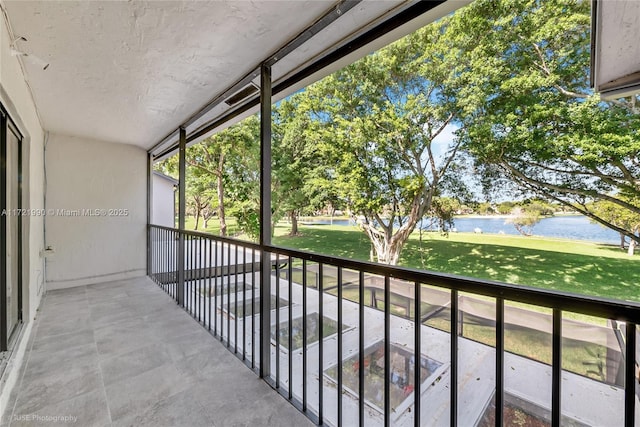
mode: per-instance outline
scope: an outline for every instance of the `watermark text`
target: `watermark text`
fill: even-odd
[[[25,414],[23,415],[13,415],[13,421],[31,422],[42,423],[56,423],[75,424],[79,418],[77,416],[67,415],[53,415],[31,414]]]
[[[54,208],[42,209],[17,209],[3,209],[0,213],[1,216],[29,216],[33,217],[42,216],[73,217],[124,217],[129,216],[129,209],[123,208],[93,208],[71,209]]]

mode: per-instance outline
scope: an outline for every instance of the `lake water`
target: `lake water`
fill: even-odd
[[[618,233],[591,221],[587,217],[579,215],[557,216],[542,219],[533,229],[533,234],[537,236],[581,240],[618,245],[621,240]],[[473,232],[475,228],[480,228],[483,233],[501,233],[513,235],[519,234],[512,224],[507,224],[505,218],[465,218],[455,218],[454,225],[458,232]],[[334,220],[333,225],[356,225],[350,220]],[[318,221],[304,221],[308,224],[330,224],[328,220],[320,220]]]

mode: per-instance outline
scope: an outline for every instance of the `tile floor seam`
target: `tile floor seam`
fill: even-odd
[[[93,333],[93,343],[96,350],[96,361],[98,365],[98,369],[100,378],[101,389],[104,396],[107,408],[107,412],[109,419],[109,423],[112,424],[114,420],[112,419],[110,402],[106,391],[106,387],[104,379],[104,374],[102,368],[101,359],[100,361],[98,346],[96,337],[95,332],[95,328],[93,324],[93,321],[90,316],[89,320],[91,324],[91,330]]]

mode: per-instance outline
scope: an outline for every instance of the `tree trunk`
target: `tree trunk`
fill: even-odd
[[[224,202],[224,194],[223,179],[222,174],[217,174],[217,184],[218,210],[218,215],[220,227],[220,236],[227,236],[227,227],[225,215]]]
[[[408,238],[415,226],[416,221],[409,221],[394,234],[386,233],[376,229],[369,223],[362,225],[371,242],[371,248],[370,258],[374,262],[374,256],[378,263],[392,265],[397,265],[401,251]]]
[[[631,239],[629,243],[628,251],[628,255],[631,256],[635,255],[634,254],[635,248],[637,244],[635,240]]]
[[[431,206],[433,194],[431,193],[425,194],[424,192],[416,194],[410,210],[405,220],[401,222],[401,225],[394,234],[393,220],[398,217],[394,214],[389,220],[389,225],[379,224],[383,230],[378,229],[373,225],[376,221],[379,223],[383,221],[378,215],[365,215],[365,221],[360,223],[362,228],[368,236],[379,263],[391,265],[397,265],[400,254],[406,242],[420,220],[429,206]],[[437,183],[433,183],[433,189]]]
[[[291,210],[289,214],[291,222],[291,225],[290,236],[294,236],[298,235],[298,225],[297,214],[295,210]]]
[[[197,231],[198,229],[199,222],[200,218],[200,209],[197,205],[195,208],[196,213],[195,214],[195,223],[194,230]]]
[[[620,249],[625,250],[626,242],[626,238],[624,234],[622,233],[620,233]]]

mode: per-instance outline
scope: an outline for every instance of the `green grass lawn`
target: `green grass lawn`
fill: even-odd
[[[640,276],[640,256],[629,257],[625,252],[617,248],[593,243],[567,240],[501,235],[465,233],[451,233],[447,238],[435,233],[425,233],[421,244],[417,233],[413,233],[403,250],[399,265],[484,279],[494,280],[548,289],[640,302],[640,286],[637,281]],[[370,244],[365,235],[355,227],[335,226],[300,226],[301,236],[287,237],[288,227],[278,226],[273,240],[275,244],[308,251],[363,260],[369,260]]]
[[[204,227],[204,223],[201,218],[199,224],[197,231],[211,233],[219,236],[220,229],[220,225],[217,217],[213,217],[208,223],[206,228]],[[246,240],[248,240],[246,236],[242,235],[237,225],[237,221],[232,217],[226,218],[227,227],[227,231],[228,235]],[[185,226],[187,230],[194,230],[195,222],[195,218],[188,215],[185,221]]]
[[[398,265],[410,267],[554,290],[640,302],[640,286],[637,279],[640,275],[640,254],[630,257],[623,251],[615,247],[586,242],[547,238],[506,235],[462,233],[451,233],[447,238],[437,233],[425,233],[421,243],[418,234],[414,232],[403,251]],[[273,244],[307,251],[362,260],[369,260],[370,243],[364,234],[355,227],[320,225],[306,226],[300,225],[300,236],[288,236],[289,226],[284,224],[276,226]],[[229,234],[237,238],[247,240],[247,236],[240,234],[235,219],[229,218],[227,222]],[[199,230],[219,234],[218,219],[210,220],[206,231],[201,222]],[[193,229],[195,219],[187,217],[186,229]]]

